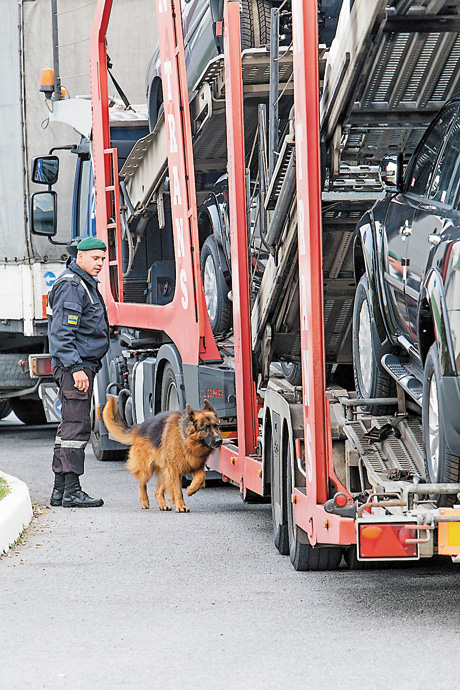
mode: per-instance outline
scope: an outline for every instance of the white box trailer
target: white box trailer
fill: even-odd
[[[46,420],[38,392],[40,379],[31,377],[29,371],[29,354],[46,352],[47,344],[46,296],[55,279],[63,269],[66,256],[65,244],[52,244],[45,238],[31,237],[28,226],[30,185],[29,167],[31,158],[46,145],[47,149],[59,145],[59,132],[44,132],[43,115],[34,117],[42,105],[38,89],[37,66],[37,53],[44,51],[39,38],[48,28],[50,20],[49,3],[45,0],[29,3],[20,1],[0,0],[0,18],[3,39],[0,43],[0,82],[3,86],[0,101],[0,293],[0,409],[3,414],[9,411],[8,399],[19,418],[28,423],[38,423]],[[71,209],[71,197],[62,193],[60,205]],[[57,416],[48,416],[49,422]]]
[[[55,10],[61,38],[59,52],[62,83],[66,88],[66,101],[75,94],[89,94],[89,67],[88,46],[94,12],[94,3],[75,3],[70,0],[61,0],[53,6],[50,0],[0,0],[0,24],[2,28],[2,40],[0,44],[0,81],[2,88],[0,99],[0,296],[0,415],[7,414],[11,406],[19,418],[27,424],[59,420],[59,401],[50,389],[51,378],[33,375],[30,355],[47,353],[46,297],[55,279],[64,268],[74,209],[72,189],[77,157],[66,151],[60,153],[59,181],[54,188],[59,194],[58,234],[50,239],[31,234],[29,224],[30,195],[45,188],[31,182],[31,160],[35,156],[81,143],[81,134],[90,135],[91,120],[89,100],[82,99],[80,110],[85,113],[88,127],[84,132],[72,121],[76,135],[69,141],[69,128],[65,113],[53,113],[45,108],[43,94],[39,92],[41,69],[53,66],[53,46],[49,39],[52,25],[52,12]],[[115,72],[133,103],[145,100],[145,79],[143,69],[132,76],[132,64],[147,66],[155,44],[154,12],[147,13],[145,0],[130,0],[121,4],[113,18],[113,29],[108,41]],[[132,61],[118,61],[117,56],[131,25],[137,37],[131,52]],[[136,16],[143,16],[142,30],[132,24]]]

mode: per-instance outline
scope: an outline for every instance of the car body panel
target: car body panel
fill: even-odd
[[[364,267],[368,276],[375,317],[379,308],[389,341],[404,354],[402,361],[407,363],[412,374],[424,382],[424,361],[434,341],[437,346],[441,378],[439,385],[440,417],[449,449],[455,455],[460,455],[460,305],[460,97],[456,96],[442,108],[423,136],[410,161],[401,188],[387,187],[381,197],[363,217],[356,228],[357,258],[355,264],[358,280]]]
[[[438,319],[439,334],[449,329],[447,305],[440,311],[438,294],[441,287],[445,306],[444,281],[452,283],[450,290],[451,313],[460,311],[460,297],[454,297],[453,282],[458,283],[457,274],[450,280],[452,270],[446,258],[456,240],[460,240],[460,212],[453,207],[453,201],[460,195],[460,99],[454,98],[438,114],[422,138],[407,168],[403,189],[396,192],[387,190],[357,226],[357,233],[360,237],[370,289],[379,291],[379,302],[388,335],[394,345],[398,345],[398,337],[403,336],[406,343],[412,347],[412,354],[417,350],[419,342],[419,321],[422,298],[426,296],[435,328]],[[443,167],[450,154],[446,142],[450,140],[458,121],[458,156],[449,162],[455,173],[448,178],[455,178],[455,188],[450,184],[449,190],[442,192]],[[448,347],[452,355],[455,348],[439,335],[440,353]],[[437,270],[439,277],[428,284],[427,280],[432,268]],[[444,203],[447,194],[452,204]],[[446,165],[444,172],[445,178],[450,168]],[[460,336],[456,348],[460,352]],[[459,264],[457,250],[455,261]]]

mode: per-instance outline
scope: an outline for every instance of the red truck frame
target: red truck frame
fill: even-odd
[[[91,85],[93,109],[93,147],[96,193],[96,223],[98,233],[109,245],[108,267],[102,273],[102,286],[111,325],[164,330],[177,347],[184,362],[192,364],[218,360],[220,356],[211,330],[201,281],[191,128],[180,11],[175,11],[175,0],[156,0],[162,70],[165,77],[164,97],[178,289],[172,302],[165,306],[124,303],[120,263],[121,249],[116,149],[110,148],[106,35],[112,0],[99,0],[96,8],[90,48]],[[317,0],[292,0],[294,36],[293,48],[298,230],[303,396],[303,443],[296,443],[296,452],[305,454],[306,490],[294,489],[290,498],[294,506],[295,523],[306,533],[312,546],[317,544],[345,546],[357,543],[354,518],[326,512],[324,505],[330,496],[330,486],[346,495],[349,504],[354,501],[334,474],[329,409],[325,394],[325,380],[319,122]],[[224,52],[231,237],[234,335],[238,431],[237,444],[225,445],[210,458],[209,466],[239,485],[244,497],[250,491],[263,496],[263,463],[258,451],[258,400],[252,374],[252,363],[245,195],[245,168],[239,12],[239,2],[226,0],[224,19]]]

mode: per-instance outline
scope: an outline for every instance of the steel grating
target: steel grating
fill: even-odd
[[[377,484],[385,489],[390,490],[397,473],[403,473],[409,482],[415,475],[424,478],[424,471],[421,422],[418,417],[399,418],[395,417],[375,417],[368,415],[362,415],[353,421],[346,421],[344,425],[344,432],[356,448],[367,470],[372,484]],[[400,439],[391,433],[383,442],[368,441],[364,435],[374,428],[380,429],[389,423],[402,434]]]

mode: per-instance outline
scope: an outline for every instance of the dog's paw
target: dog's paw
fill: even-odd
[[[169,504],[164,504],[166,505],[159,506],[160,511],[171,511],[171,506],[167,505]]]
[[[187,492],[186,490],[187,496],[190,496],[194,494],[202,488],[204,488],[205,484],[204,481],[202,484],[197,487],[188,487]]]
[[[176,512],[179,513],[186,513],[190,512],[190,510],[187,506],[183,505],[185,506],[177,507],[176,508]]]
[[[146,501],[140,501],[140,505],[142,509],[149,509],[150,505],[148,500]]]

